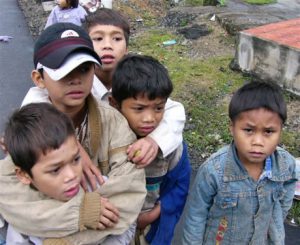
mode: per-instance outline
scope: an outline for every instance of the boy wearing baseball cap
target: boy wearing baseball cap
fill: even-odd
[[[76,131],[77,139],[93,161],[103,174],[108,176],[106,182],[94,192],[88,193],[80,192],[67,202],[61,202],[42,195],[36,195],[36,191],[28,186],[19,183],[15,175],[15,167],[11,159],[7,157],[0,162],[0,213],[16,230],[27,235],[42,237],[62,237],[77,232],[77,233],[64,239],[65,244],[81,244],[98,243],[110,235],[120,235],[132,227],[141,209],[146,194],[144,170],[136,168],[136,166],[127,160],[126,148],[136,139],[134,134],[130,129],[126,120],[121,114],[111,107],[96,100],[90,93],[94,74],[95,65],[100,65],[99,57],[93,50],[93,45],[87,33],[80,27],[70,23],[57,23],[45,29],[36,42],[34,50],[34,64],[36,68],[32,72],[32,79],[39,88],[47,90],[48,94],[47,99],[60,111],[69,116],[72,120]]]
[[[101,57],[102,67],[96,67],[92,90],[92,94],[98,99],[108,102],[108,98],[111,93],[112,81],[112,76],[117,64],[128,52],[128,48],[130,32],[130,26],[127,18],[120,12],[112,9],[100,8],[87,16],[83,25],[91,38],[93,43],[95,52]],[[166,157],[180,146],[182,141],[182,133],[185,121],[185,110],[181,103],[174,101],[168,98],[163,119],[156,129],[150,134],[145,137],[139,139],[127,148],[128,158],[140,167],[144,167],[153,161],[159,152],[161,151],[164,157]],[[43,101],[48,98],[43,91],[35,87],[30,89],[22,103],[22,105],[32,102]],[[134,153],[139,152],[139,154]]]

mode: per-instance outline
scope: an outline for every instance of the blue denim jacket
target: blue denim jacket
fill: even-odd
[[[244,167],[237,158],[235,147],[232,144],[221,149],[200,166],[187,203],[187,212],[184,223],[182,244],[208,245],[212,244],[233,245],[244,245],[252,244],[256,245],[273,244],[284,244],[284,220],[293,201],[296,178],[295,165],[295,160],[288,152],[283,149],[278,147],[271,157],[272,161],[272,178],[265,178],[260,181],[256,181],[251,178]]]

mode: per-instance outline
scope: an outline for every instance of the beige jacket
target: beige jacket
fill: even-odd
[[[66,238],[70,244],[93,244],[100,241],[110,234],[122,234],[135,221],[142,207],[146,195],[145,180],[145,174],[143,169],[137,169],[134,164],[127,160],[126,148],[136,139],[134,134],[129,127],[127,121],[118,111],[111,107],[96,100],[91,95],[88,99],[89,121],[89,128],[88,137],[83,145],[93,160],[99,167],[102,173],[108,176],[108,180],[96,192],[86,193],[82,191],[68,202],[60,202],[46,197],[27,186],[20,183],[16,177],[14,171],[14,166],[9,156],[0,161],[0,214],[17,230],[24,234],[42,237],[61,237],[69,235],[78,231],[85,231]],[[100,195],[109,198],[110,202],[116,206],[120,212],[120,218],[118,224],[113,228],[102,231],[86,230],[88,228],[96,228],[99,220],[100,212]],[[68,243],[54,243],[47,244],[67,244]]]

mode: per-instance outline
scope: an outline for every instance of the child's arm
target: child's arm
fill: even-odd
[[[49,26],[55,23],[57,23],[56,12],[59,8],[58,6],[55,6],[52,10],[47,19],[47,21],[44,29],[45,29]]]
[[[142,167],[144,167],[151,163],[156,156],[158,152],[158,146],[165,157],[175,150],[182,142],[182,134],[184,127],[185,119],[185,111],[183,106],[181,103],[168,99],[166,104],[163,118],[159,125],[153,132],[143,139],[136,141],[128,150],[128,158],[134,162]],[[136,152],[140,152],[137,156]]]
[[[160,203],[159,203],[155,205],[155,206],[152,210],[145,212],[139,214],[137,221],[137,228],[141,229],[145,229],[145,227],[154,222],[160,215],[161,210]]]
[[[148,235],[147,240],[153,244],[171,244],[175,228],[180,218],[184,208],[189,189],[191,170],[191,168],[188,156],[187,149],[185,143],[184,146],[182,156],[176,167],[169,171],[162,181],[160,189],[160,216],[159,221],[152,224],[149,233],[155,236]]]
[[[82,190],[73,198],[67,202],[62,202],[42,196],[38,191],[33,190],[30,186],[22,184],[16,177],[15,172],[15,167],[9,156],[0,161],[0,212],[3,216],[5,220],[22,233],[29,235],[41,237],[62,237],[88,228],[95,229],[102,229],[104,224],[108,227],[112,227],[115,223],[114,221],[119,214],[115,207],[104,199],[96,192],[90,193],[86,193]],[[109,216],[112,221],[113,225],[105,222]]]
[[[207,223],[207,219],[209,210],[213,203],[213,199],[217,192],[217,185],[216,181],[210,173],[213,171],[208,171],[209,165],[204,163],[200,166],[196,177],[191,191],[190,191],[187,203],[186,213],[183,225],[183,231],[182,244],[198,245],[203,243],[204,234]]]
[[[292,179],[289,180],[284,182],[284,186],[285,194],[280,203],[282,208],[283,214],[283,220],[285,219],[288,213],[288,212],[292,205],[294,196],[295,194],[295,188],[297,179],[296,166],[295,160],[293,157],[293,164],[290,165],[290,171],[292,174]]]

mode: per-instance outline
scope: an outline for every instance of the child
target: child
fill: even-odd
[[[145,167],[147,187],[147,196],[142,211],[137,220],[137,239],[136,244],[140,244],[139,238],[146,244],[167,245],[171,243],[175,227],[180,217],[183,210],[188,192],[191,171],[187,152],[186,145],[181,142],[180,146],[166,157],[159,153],[155,159],[149,165]],[[126,118],[131,128],[135,133],[138,138],[146,137],[157,128],[163,117],[166,102],[172,91],[173,86],[165,67],[153,58],[147,56],[129,55],[119,62],[113,76],[111,104],[115,106]]]
[[[285,102],[278,85],[264,82],[251,82],[241,87],[233,96],[229,105],[230,129],[233,139],[232,143],[211,156],[199,169],[187,204],[187,212],[184,224],[182,244],[216,244],[229,245],[236,244],[240,245],[247,244],[284,244],[284,220],[292,203],[296,179],[295,166],[295,159],[285,150],[277,146],[280,140],[282,128],[287,116],[287,111]]]
[[[36,196],[41,194],[62,202],[67,202],[78,194],[80,190],[80,183],[82,176],[82,168],[79,145],[78,145],[74,128],[71,119],[64,114],[56,109],[53,105],[46,103],[36,103],[27,105],[14,113],[10,118],[5,129],[5,144],[8,152],[14,162],[16,171],[16,175],[20,182],[25,185],[29,185],[37,191]],[[43,240],[36,237],[27,237],[16,232],[12,226],[9,226],[6,238],[8,244],[29,244],[30,242],[36,244],[41,244]],[[108,240],[116,245],[115,240],[116,236],[113,236]]]
[[[25,185],[30,185],[37,191],[36,195],[44,194],[49,197],[62,202],[67,202],[78,194],[80,190],[80,184],[82,173],[82,169],[80,153],[76,138],[74,127],[70,118],[50,104],[46,103],[38,103],[36,104],[30,104],[24,107],[12,114],[7,123],[4,136],[5,141],[4,143],[9,154],[15,164],[15,171],[19,182]],[[9,227],[6,239],[8,244],[28,244],[37,240],[39,238],[28,237],[22,236]]]
[[[51,25],[60,22],[68,22],[81,26],[87,14],[86,10],[81,6],[79,4],[79,0],[56,0],[57,4],[52,10],[47,20],[45,27],[46,28]]]
[[[108,97],[111,93],[112,79],[113,72],[117,64],[122,57],[127,54],[130,31],[130,27],[127,19],[120,13],[111,9],[102,8],[87,16],[83,26],[88,32],[93,42],[94,48],[97,53],[101,58],[102,64],[101,68],[96,68],[92,90],[92,94],[97,98],[102,100],[108,102]],[[128,149],[128,158],[137,164],[141,167],[145,166],[154,160],[159,150],[162,151],[164,158],[175,150],[182,143],[182,133],[185,121],[185,114],[184,107],[179,103],[168,99],[166,105],[165,112],[162,120],[157,128],[147,136],[131,145]],[[30,89],[25,98],[22,105],[32,102],[43,101],[47,101],[48,97],[44,90],[39,89],[35,87]],[[139,155],[135,156],[135,151],[140,151]],[[96,183],[91,183],[94,188]],[[160,138],[164,138],[163,142]]]
[[[79,192],[75,197],[63,204],[43,196],[37,196],[35,191],[30,188],[19,184],[15,177],[14,166],[9,157],[0,161],[0,213],[7,222],[20,232],[29,235],[41,237],[61,237],[80,231],[84,231],[66,239],[70,241],[78,241],[78,244],[99,241],[110,235],[118,235],[123,233],[133,225],[143,204],[146,193],[145,186],[145,177],[143,169],[137,169],[127,158],[126,149],[136,138],[134,134],[130,129],[126,120],[117,110],[96,100],[90,93],[94,74],[94,64],[99,62],[99,56],[94,52],[92,42],[87,33],[82,28],[71,23],[57,23],[45,29],[36,42],[34,50],[34,62],[36,69],[32,71],[32,79],[38,87],[47,89],[51,103],[58,109],[72,119],[77,134],[77,138],[95,164],[108,179],[96,192],[88,193]],[[88,228],[101,230],[102,231],[87,230]]]

